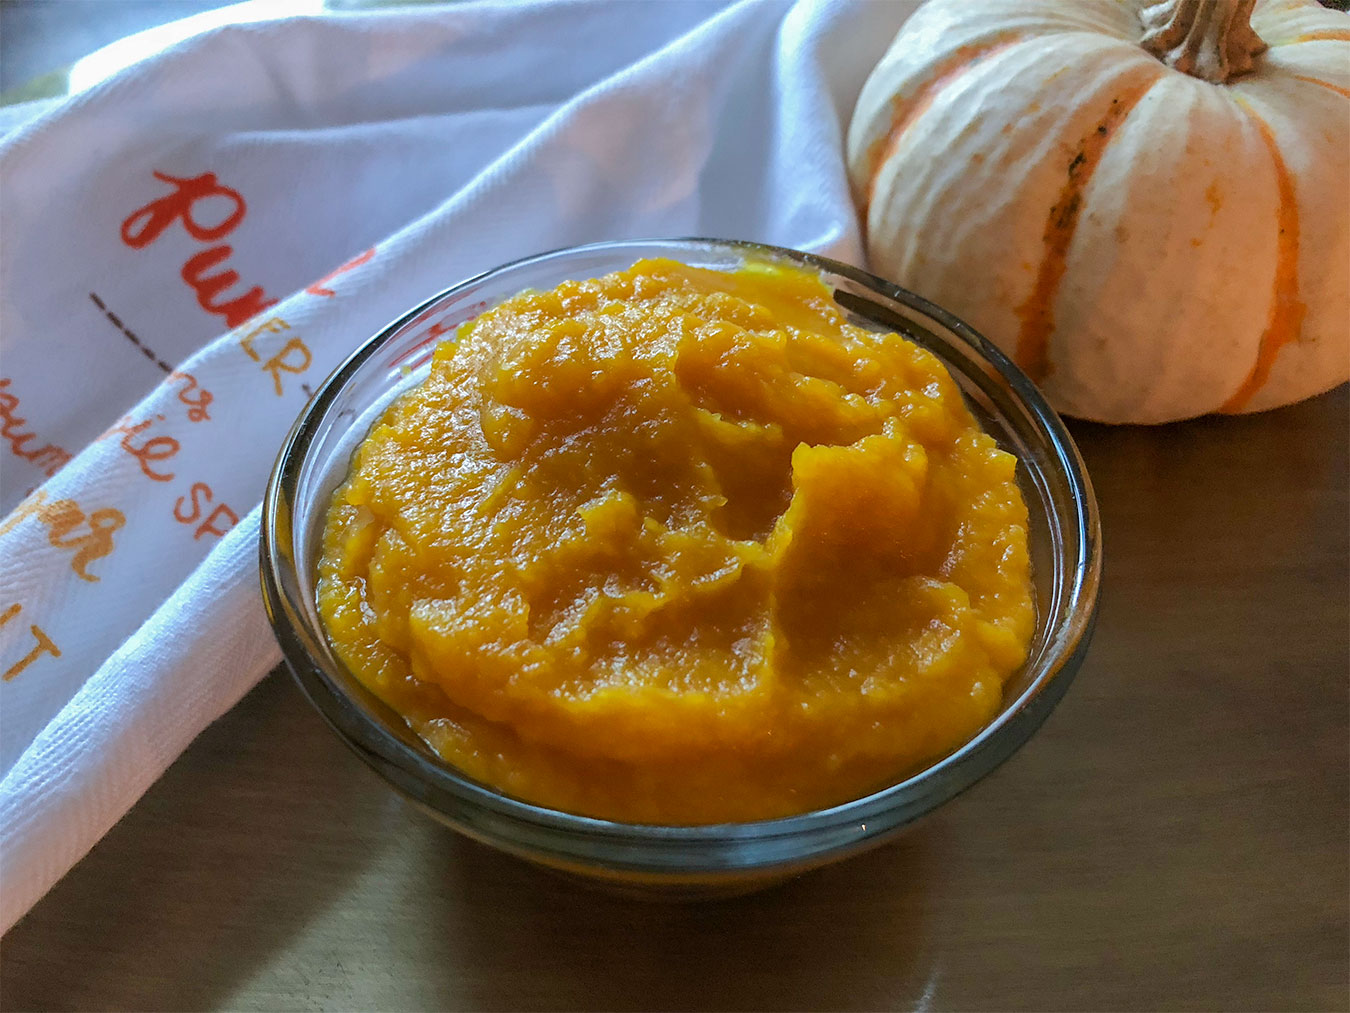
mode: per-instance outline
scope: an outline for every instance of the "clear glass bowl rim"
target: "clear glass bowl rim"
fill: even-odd
[[[525,857],[567,867],[691,875],[821,864],[876,843],[974,784],[1002,763],[1028,739],[1062,697],[1080,664],[1095,622],[1101,570],[1101,532],[1097,505],[1086,469],[1066,427],[1036,387],[997,347],[950,313],[911,292],[857,268],[820,255],[749,241],[689,237],[676,239],[623,240],[567,247],[508,262],[440,291],[392,321],[364,343],[326,378],[286,436],[269,480],[263,505],[259,559],[264,603],[287,662],[305,695],[344,741],[391,784],[440,819],[481,840]],[[841,277],[921,313],[962,340],[999,375],[1051,444],[1073,501],[1077,551],[1067,565],[1072,575],[1066,621],[1051,631],[1041,664],[1021,694],[971,740],[930,766],[878,792],[831,807],[769,820],[690,826],[621,823],[545,808],[496,792],[413,750],[350,698],[321,660],[323,631],[310,626],[297,602],[296,562],[289,544],[297,484],[318,425],[344,385],[406,324],[448,297],[513,269],[579,254],[647,249],[662,246],[674,257],[710,248],[789,261]]]

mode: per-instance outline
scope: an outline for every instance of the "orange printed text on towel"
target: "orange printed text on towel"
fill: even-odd
[[[28,517],[34,517],[47,528],[47,540],[53,546],[71,552],[70,567],[79,578],[88,582],[98,582],[100,578],[87,569],[91,563],[112,553],[115,547],[114,535],[125,526],[126,519],[123,513],[115,508],[105,507],[86,512],[76,501],[69,499],[50,499],[44,490],[38,490],[20,503],[0,525],[0,536]]]

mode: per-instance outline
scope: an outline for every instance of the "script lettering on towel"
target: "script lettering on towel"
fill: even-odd
[[[146,419],[133,424],[129,416],[122,419],[97,439],[102,440],[121,433],[120,447],[137,460],[141,471],[147,477],[158,482],[168,482],[174,478],[174,473],[157,470],[153,465],[176,456],[180,448],[179,441],[170,435],[155,436],[136,442],[143,432],[154,425],[156,420],[164,422],[164,415],[156,415],[154,419]]]
[[[172,191],[136,210],[121,223],[121,240],[132,249],[142,249],[153,243],[176,221],[181,223],[186,233],[197,242],[213,244],[231,234],[247,215],[247,204],[239,192],[219,182],[214,173],[209,172],[193,177],[179,177],[154,170],[153,177],[173,187]],[[241,281],[238,272],[222,265],[235,252],[229,244],[210,246],[189,258],[182,266],[180,275],[193,291],[198,305],[207,312],[222,317],[229,328],[236,327],[278,301],[267,297],[262,287],[256,285],[231,300],[222,297]],[[228,208],[228,213],[214,224],[202,220],[213,206],[218,213]]]
[[[188,382],[178,390],[177,399],[187,407],[187,420],[192,422],[210,421],[208,408],[214,398],[210,391],[200,387],[196,378],[190,374],[174,370],[168,377],[168,381],[183,380]]]
[[[24,430],[28,420],[19,416],[20,398],[9,390],[12,382],[10,378],[0,378],[0,436],[14,455],[29,461],[42,470],[47,477],[51,477],[71,459],[71,454],[58,446],[48,443],[35,447],[27,446],[38,438],[33,432]]]
[[[6,533],[27,517],[34,516],[48,527],[48,542],[55,547],[75,550],[70,566],[77,576],[88,582],[98,582],[100,578],[88,572],[87,566],[95,560],[109,555],[114,549],[113,534],[125,525],[125,516],[121,511],[107,506],[87,513],[72,499],[49,500],[45,491],[38,490],[19,504],[0,526],[0,535]]]
[[[186,260],[180,273],[183,279],[194,290],[198,304],[206,311],[222,316],[227,326],[231,328],[238,326],[277,301],[267,299],[261,286],[253,286],[244,295],[226,302],[218,302],[220,294],[234,286],[239,280],[238,272],[228,268],[212,275],[206,275],[207,271],[229,258],[233,251],[231,246],[223,245],[205,250]]]

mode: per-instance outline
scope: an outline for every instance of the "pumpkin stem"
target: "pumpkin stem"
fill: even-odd
[[[1209,82],[1224,83],[1253,69],[1254,58],[1268,48],[1249,23],[1255,0],[1161,0],[1143,8],[1139,13],[1145,32],[1141,40],[1143,48],[1173,68]]]

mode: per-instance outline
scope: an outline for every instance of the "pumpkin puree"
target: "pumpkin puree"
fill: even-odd
[[[358,448],[327,519],[317,597],[331,639],[342,660],[453,766],[512,795],[558,809],[623,821],[692,824],[778,817],[848,800],[884,786],[962,744],[994,716],[1005,679],[1023,662],[1034,625],[1024,502],[1014,480],[1015,460],[980,429],[937,358],[905,339],[848,324],[818,276],[774,263],[717,273],[659,259],[604,277],[521,294],[491,309],[436,349],[427,381],[395,403]]]

